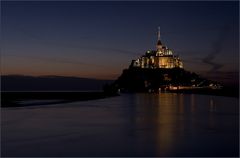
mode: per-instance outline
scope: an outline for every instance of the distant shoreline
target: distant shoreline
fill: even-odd
[[[18,107],[29,106],[40,105],[55,104],[72,102],[79,101],[83,101],[101,99],[109,97],[117,96],[117,94],[111,94],[99,91],[93,92],[81,92],[67,91],[58,92],[38,91],[26,92],[28,91],[20,92],[21,91],[17,92],[18,91],[13,92],[3,91],[5,92],[1,92],[1,107]],[[39,104],[38,102],[25,104],[22,102],[27,101],[29,102],[33,100],[39,100]]]

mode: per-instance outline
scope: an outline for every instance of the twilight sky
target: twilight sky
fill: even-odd
[[[23,2],[1,1],[1,28],[2,32],[1,39],[2,46],[1,51],[1,74],[47,75],[76,76],[82,77],[106,79],[116,79],[121,73],[123,69],[128,67],[131,61],[144,54],[147,49],[155,49],[157,37],[157,27],[161,26],[161,40],[166,45],[177,55],[183,60],[185,69],[191,71],[213,78],[220,78],[224,80],[238,80],[239,65],[239,5],[238,1],[232,2],[149,2],[85,2],[78,1],[66,2],[58,1],[52,2],[44,1],[40,2],[28,1]]]

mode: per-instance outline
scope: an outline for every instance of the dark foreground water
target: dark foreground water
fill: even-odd
[[[2,108],[1,114],[1,152],[2,156],[70,156],[228,156],[238,156],[239,140],[239,100],[235,98],[190,94],[166,94],[127,94],[116,97],[96,100],[62,104],[13,108]]]

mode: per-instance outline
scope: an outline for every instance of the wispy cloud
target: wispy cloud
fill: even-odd
[[[203,59],[202,57],[202,62],[209,65],[210,67],[209,73],[210,72],[215,72],[222,68],[224,65],[218,62],[214,61],[215,58],[222,52],[224,44],[226,40],[227,36],[229,32],[229,27],[230,26],[226,25],[220,30],[219,35],[219,36],[216,41],[213,45],[212,51],[206,56]]]

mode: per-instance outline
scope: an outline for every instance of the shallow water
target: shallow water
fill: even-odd
[[[2,108],[1,112],[2,120],[2,133],[1,140],[2,156],[238,156],[239,141],[239,100],[236,98],[213,96],[190,94],[181,94],[164,93],[160,94],[124,94],[118,97],[108,98],[96,100],[62,104],[13,108]]]

